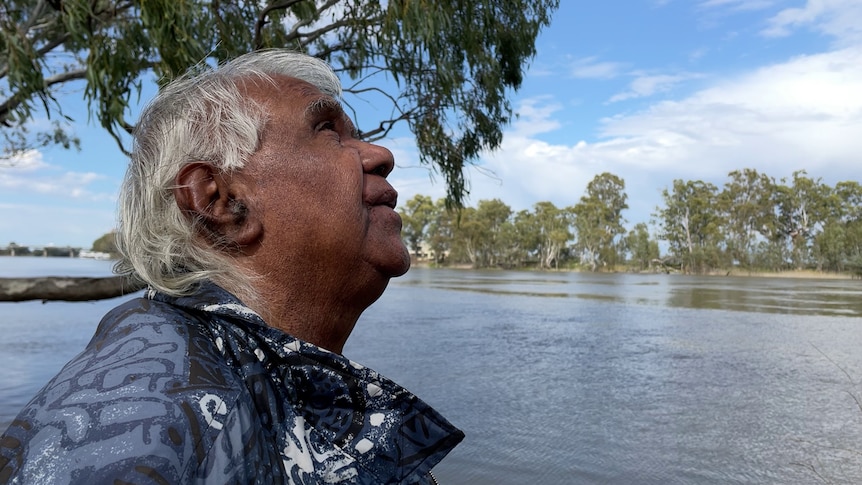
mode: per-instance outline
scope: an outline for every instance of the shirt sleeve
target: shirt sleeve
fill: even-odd
[[[221,433],[226,419],[232,412],[236,402],[236,384],[213,352],[211,340],[192,324],[192,318],[179,312],[155,308],[147,300],[133,300],[105,316],[89,346],[70,362],[34,397],[0,439],[0,483],[53,484],[133,483],[138,484],[190,483]]]

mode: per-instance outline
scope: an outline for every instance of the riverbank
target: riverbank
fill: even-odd
[[[851,280],[860,278],[850,273],[840,273],[809,270],[790,270],[777,272],[763,271],[751,271],[739,269],[732,270],[718,270],[696,276],[752,277],[757,278],[781,278],[804,279],[835,280]],[[514,271],[537,272],[547,272],[552,273],[556,272],[591,273],[586,270],[578,268],[547,269],[541,270],[534,268],[482,268],[481,271]],[[468,264],[461,264],[442,266],[436,266],[424,261],[414,261],[410,265],[414,268],[458,270],[471,271],[476,269]],[[607,271],[601,271],[597,273],[617,273],[650,274],[663,273],[663,271],[629,271],[623,267]],[[669,274],[684,274],[672,270]]]
[[[843,280],[860,279],[849,273],[820,272],[812,270],[791,270],[780,272],[734,271],[724,274],[728,276],[753,277],[784,278],[813,279],[836,279]]]

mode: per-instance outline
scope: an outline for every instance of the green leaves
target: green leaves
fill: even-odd
[[[259,48],[288,47],[325,59],[354,84],[346,83],[346,102],[351,103],[350,95],[379,90],[392,78],[398,85],[382,97],[392,105],[378,110],[393,116],[382,120],[360,120],[360,131],[372,139],[386,135],[396,123],[405,122],[415,135],[421,161],[443,176],[447,186],[447,206],[460,207],[469,189],[462,170],[484,151],[499,147],[504,127],[512,117],[507,96],[521,84],[525,67],[535,53],[535,39],[559,4],[558,0],[275,0],[264,2],[234,2],[222,0],[66,0],[49,4],[42,0],[10,0],[0,10],[0,74],[0,92],[7,102],[0,101],[0,123],[23,134],[23,124],[34,117],[34,101],[49,114],[62,108],[52,101],[57,86],[66,80],[86,79],[84,92],[93,116],[120,144],[132,126],[126,118],[146,76],[151,75],[162,85],[192,67],[201,68]],[[59,76],[55,85],[48,82],[50,76]]]
[[[577,248],[581,255],[581,259],[595,271],[602,264],[614,264],[617,252],[615,246],[618,237],[625,233],[623,225],[622,211],[628,208],[624,180],[615,175],[605,172],[594,177],[587,187],[586,193],[574,207],[575,221],[578,237]]]

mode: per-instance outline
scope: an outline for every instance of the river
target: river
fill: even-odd
[[[418,394],[465,431],[467,438],[434,472],[442,484],[773,484],[862,483],[862,282],[851,280],[709,277],[647,275],[438,270],[416,269],[391,283],[385,295],[363,315],[345,349],[345,355],[380,371]],[[2,429],[46,380],[87,343],[101,315],[121,300],[88,303],[0,303],[0,424]],[[111,263],[98,261],[0,257],[0,276],[60,274],[107,274]]]

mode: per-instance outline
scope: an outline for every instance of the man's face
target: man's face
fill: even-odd
[[[409,255],[400,236],[401,220],[395,209],[397,193],[385,179],[394,167],[393,155],[385,148],[355,139],[355,129],[338,102],[307,83],[293,78],[279,77],[276,86],[261,85],[248,89],[248,93],[267,108],[270,117],[264,130],[260,148],[251,158],[243,171],[253,179],[252,209],[261,213],[264,231],[260,249],[272,253],[271,272],[283,271],[312,280],[321,280],[329,285],[328,291],[354,291],[383,282],[382,290],[389,278],[403,274],[409,269]]]

